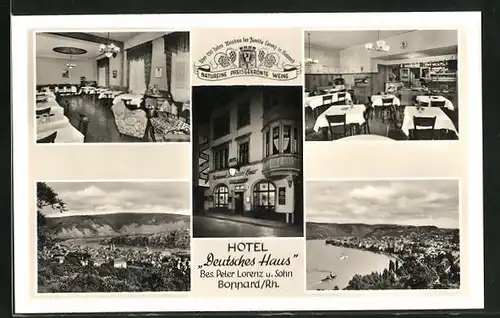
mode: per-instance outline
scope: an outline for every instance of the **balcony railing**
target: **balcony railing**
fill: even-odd
[[[302,159],[299,155],[295,154],[279,154],[264,158],[263,163],[263,174],[272,177],[272,176],[294,174],[298,174],[302,169]]]

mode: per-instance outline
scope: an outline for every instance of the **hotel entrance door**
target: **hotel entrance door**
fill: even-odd
[[[238,215],[243,215],[244,210],[243,201],[243,193],[238,193],[238,191],[235,195],[235,213]]]

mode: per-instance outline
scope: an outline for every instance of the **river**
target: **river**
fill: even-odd
[[[103,238],[79,238],[75,239],[68,239],[60,242],[61,244],[70,245],[78,245],[84,247],[91,247],[96,248],[110,246],[108,245],[102,245],[101,242]],[[150,247],[149,250],[154,253],[155,252],[162,252],[167,251],[173,253],[185,252],[185,250],[178,248],[166,248]],[[120,249],[129,250],[146,251],[146,246],[139,246],[123,245],[115,244],[115,248]],[[186,251],[189,252],[189,249]]]
[[[307,266],[306,280],[307,290],[327,289],[332,290],[336,284],[341,289],[345,288],[355,274],[365,275],[375,271],[382,272],[384,269],[389,267],[389,261],[395,259],[387,255],[374,253],[366,251],[334,246],[329,244],[325,244],[325,240],[306,240],[306,247]],[[322,282],[320,281],[327,276],[330,271],[338,276],[333,280]]]

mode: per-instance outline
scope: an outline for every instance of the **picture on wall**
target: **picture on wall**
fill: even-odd
[[[157,78],[161,78],[162,76],[162,69],[161,67],[157,67],[156,69],[155,67],[155,77]]]
[[[67,69],[63,71],[62,74],[62,78],[69,78],[69,69],[68,71]]]
[[[113,70],[112,72],[112,76],[114,79],[117,78],[117,70]]]

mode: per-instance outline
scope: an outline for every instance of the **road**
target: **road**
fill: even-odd
[[[287,228],[275,228],[264,226],[245,223],[236,221],[226,220],[203,216],[193,216],[193,237],[302,237],[303,235],[299,228],[295,227]]]

